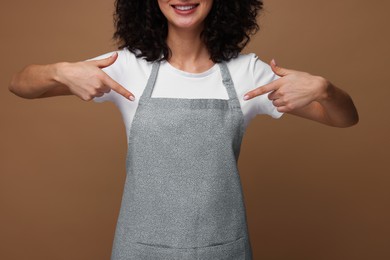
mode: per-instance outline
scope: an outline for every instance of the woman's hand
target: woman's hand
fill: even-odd
[[[54,77],[56,81],[68,87],[70,92],[83,100],[88,101],[95,97],[99,97],[113,90],[128,99],[134,100],[134,95],[107,75],[102,69],[112,65],[116,60],[119,54],[115,53],[111,56],[104,59],[87,61],[72,63],[61,63],[58,70],[57,77]]]
[[[298,108],[304,107],[314,101],[319,101],[327,96],[326,89],[327,91],[327,83],[325,79],[321,77],[312,75],[308,73],[286,69],[277,66],[273,59],[270,64],[272,69],[280,78],[268,84],[255,89],[247,93],[244,97],[245,101],[252,98],[269,92],[268,97],[273,103],[279,112],[290,112]]]
[[[15,94],[21,97],[30,99],[56,96],[63,95],[75,95],[83,100],[87,101],[91,100],[95,97],[99,97],[113,90],[128,99],[134,100],[134,95],[107,75],[102,69],[112,65],[116,60],[119,54],[115,53],[113,55],[105,59],[85,61],[72,63],[64,62],[46,65],[29,65],[20,72],[15,74],[9,86],[9,90]]]
[[[245,94],[244,99],[248,100],[257,96],[268,93],[268,97],[272,102],[279,112],[287,112],[305,118],[320,122],[328,125],[340,127],[345,127],[353,125],[358,122],[358,114],[350,96],[345,92],[331,84],[329,81],[322,77],[309,74],[309,73],[282,68],[276,65],[276,63],[273,59],[270,64],[272,69],[275,74],[282,77],[272,82],[257,88]]]

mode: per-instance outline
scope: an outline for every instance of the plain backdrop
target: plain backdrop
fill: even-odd
[[[309,0],[265,0],[265,10],[259,20],[262,28],[244,52],[255,52],[265,63],[275,58],[280,66],[321,75],[349,93],[354,100],[360,115],[360,123],[352,128],[339,129],[287,115],[278,120],[265,116],[259,116],[252,121],[245,135],[239,164],[255,260],[390,260],[389,163],[390,133],[389,107],[389,11],[390,2],[385,0],[333,0],[329,1]],[[112,103],[84,102],[73,96],[33,100],[27,100],[16,97],[8,91],[8,83],[14,73],[31,63],[39,64],[84,60],[117,49],[111,38],[113,31],[112,15],[114,2],[105,0],[64,1],[34,0],[2,1],[0,8],[0,61],[0,259],[15,260],[98,260],[109,259],[125,178],[126,137],[120,113]]]

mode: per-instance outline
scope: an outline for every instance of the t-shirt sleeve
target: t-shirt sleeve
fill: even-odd
[[[275,80],[281,78],[273,72],[271,66],[259,59],[257,55],[253,54],[251,63],[253,64],[252,68],[254,84],[256,88],[267,84]],[[257,114],[265,114],[269,115],[274,118],[279,118],[284,114],[276,110],[278,109],[273,105],[272,101],[268,99],[268,93],[255,97],[259,100],[256,103],[257,107]]]
[[[121,51],[117,51],[118,55],[117,60],[111,65],[102,69],[109,77],[120,84],[123,81],[122,77],[123,73],[121,73],[122,65],[121,67],[122,64],[125,60],[125,54]],[[99,103],[107,101],[115,102],[115,98],[116,100],[118,95],[115,91],[110,91],[109,93],[105,93],[103,96],[99,97],[94,97],[93,100],[94,101]],[[116,52],[115,51],[100,55],[96,57],[87,60],[97,60],[107,58],[114,54]]]

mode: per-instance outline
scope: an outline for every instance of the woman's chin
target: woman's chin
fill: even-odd
[[[172,29],[183,30],[191,30],[191,31],[195,30],[199,30],[203,28],[203,24],[195,23],[192,21],[182,21],[171,24]]]

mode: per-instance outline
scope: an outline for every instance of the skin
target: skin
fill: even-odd
[[[205,71],[213,66],[214,62],[210,59],[210,55],[200,36],[204,26],[204,21],[211,9],[213,2],[212,0],[197,0],[193,1],[189,0],[158,0],[159,8],[167,19],[168,23],[168,30],[167,43],[172,52],[172,55],[168,61],[173,66],[181,70],[194,73]],[[172,6],[179,5],[190,5],[195,3],[199,4],[194,13],[187,15],[183,15],[177,14]]]
[[[45,65],[29,65],[13,76],[9,86],[9,90],[18,96],[29,99],[66,95],[75,95],[85,101],[89,101],[113,90],[130,100],[134,100],[134,95],[107,75],[102,69],[111,65],[115,62],[118,56],[116,52],[110,57],[98,60],[77,62],[73,63],[63,62]]]
[[[211,9],[213,4],[213,0],[196,0],[192,1],[188,0],[187,1],[183,0],[180,1],[176,0],[158,0],[158,4],[162,12],[166,18],[168,22],[169,30],[175,29],[184,33],[190,30],[200,33],[203,28],[204,21]],[[192,14],[178,14],[175,10],[174,6],[187,6],[197,4],[196,11]]]
[[[245,94],[244,100],[249,100],[259,95],[268,94],[268,98],[273,101],[274,106],[276,106],[278,111],[290,114],[322,123],[330,126],[339,127],[347,127],[357,124],[359,119],[357,111],[350,96],[346,92],[335,86],[328,80],[320,76],[315,76],[308,73],[279,67],[274,59],[269,63],[274,73],[281,77],[281,78],[263,86],[261,86]]]
[[[267,94],[279,111],[319,122],[333,127],[347,127],[358,123],[358,114],[352,100],[348,94],[323,77],[312,75],[306,72],[292,70],[279,67],[273,59],[269,64],[276,75],[282,77],[266,85],[260,86],[245,94],[244,100],[249,100],[260,95]],[[83,100],[88,101],[114,90],[129,100],[135,100],[134,95],[107,75],[101,69],[112,65],[119,56],[115,53],[110,57],[98,60],[72,63],[63,62],[46,65],[30,65],[14,75],[9,86],[10,91],[23,98],[39,98],[63,95],[75,95]],[[200,35],[203,29],[204,21],[212,6],[214,0],[158,0],[158,5],[168,21],[168,30],[167,43],[172,52],[172,56],[167,60],[171,65],[181,70],[193,73],[199,73],[210,69],[214,64],[205,45],[202,41]],[[199,4],[192,12],[176,12],[173,6]]]

